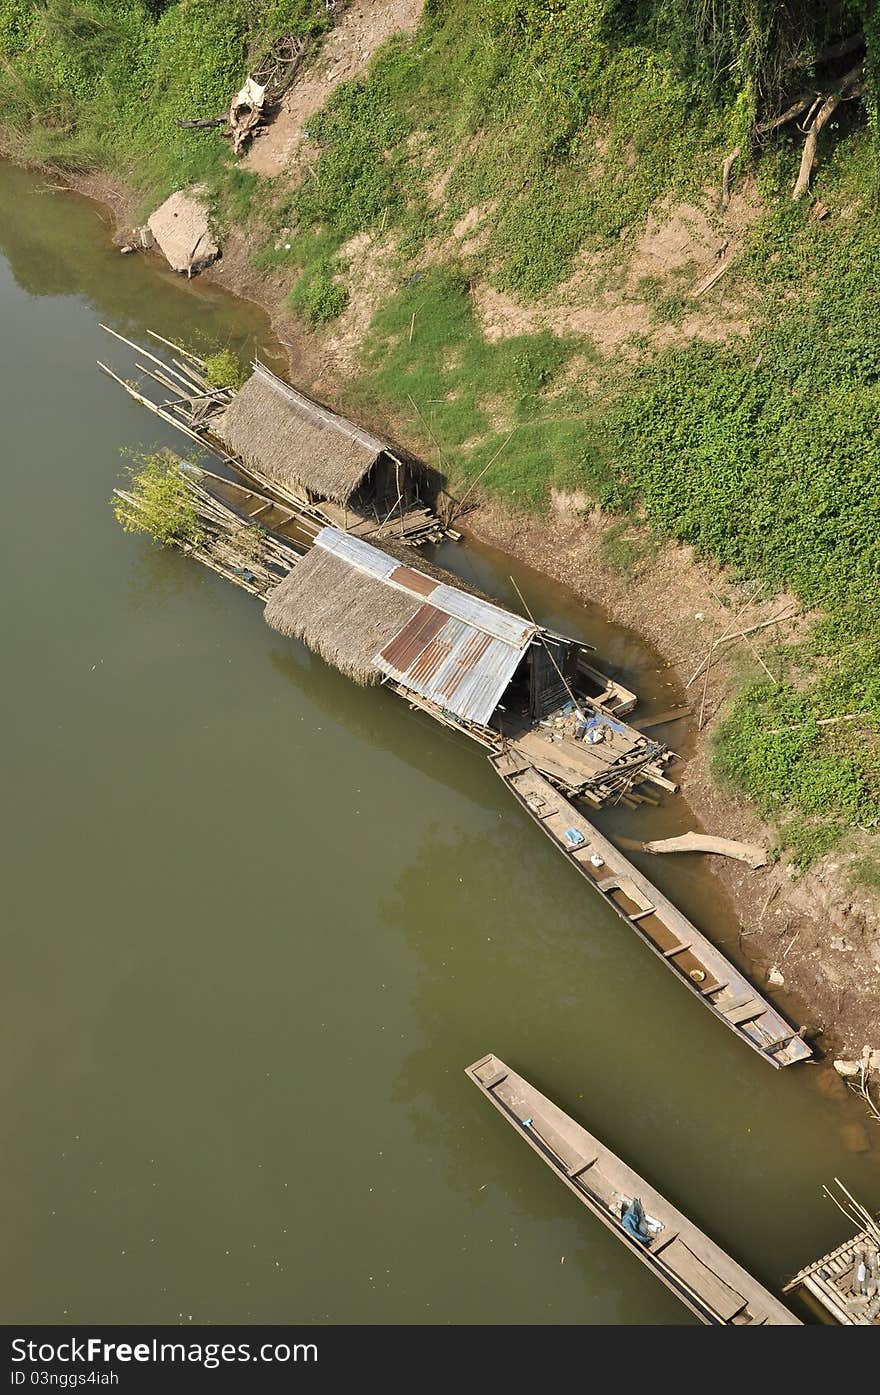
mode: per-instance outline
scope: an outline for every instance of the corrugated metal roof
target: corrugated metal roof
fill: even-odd
[[[376,668],[402,685],[460,717],[484,725],[488,723],[537,628],[523,618],[401,564],[381,550],[336,528],[326,527],[318,534],[315,545],[396,591],[424,598],[424,604],[374,658]]]
[[[521,649],[537,631],[537,627],[522,617],[452,586],[438,582],[416,569],[404,566],[378,548],[338,529],[327,526],[317,535],[316,544],[365,572],[395,587],[424,597],[449,616],[460,619],[494,638]]]
[[[327,526],[318,533],[314,545],[331,553],[352,566],[380,580],[387,581],[391,575],[399,566],[397,559],[383,552],[358,538],[339,529]]]
[[[422,606],[418,614],[385,648],[376,658],[377,667],[404,686],[460,717],[482,725],[487,725],[522,656],[523,650],[496,639],[457,618],[449,617],[438,631],[425,612],[437,613],[433,605]],[[420,652],[412,658],[414,636],[420,617],[424,617]]]
[[[421,572],[416,571],[406,566],[399,565],[390,576],[394,583],[421,596],[428,596],[437,588],[437,581]]]
[[[434,591],[430,593],[431,604],[444,611],[449,615],[462,620],[494,638],[519,648],[523,647],[536,632],[536,627],[521,617],[474,596],[444,584],[438,584]]]
[[[423,605],[409,621],[382,651],[382,656],[392,669],[405,674],[430,642],[445,626],[447,618],[442,612],[429,605]]]

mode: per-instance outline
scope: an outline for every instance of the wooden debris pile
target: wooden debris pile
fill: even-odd
[[[223,128],[222,135],[230,137],[235,154],[243,153],[252,137],[258,134],[294,80],[305,58],[309,48],[307,40],[288,34],[272,40],[252,65],[243,85],[232,101],[228,112],[219,116],[176,121],[180,129],[203,130]]]

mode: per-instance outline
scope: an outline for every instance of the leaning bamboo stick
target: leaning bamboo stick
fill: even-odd
[[[743,636],[747,645],[754,657],[770,679],[775,685],[778,681],[767,665],[755,646],[747,636]],[[709,591],[716,603],[720,606],[721,602],[719,598],[713,589],[709,587]]]
[[[158,341],[180,353],[185,357],[190,359],[203,369],[206,367],[205,361],[201,359],[180,345],[175,344],[152,330],[147,330],[148,335]]]
[[[751,594],[742,604],[734,617],[733,624],[737,622],[747,609],[757,598],[766,583],[759,582],[755,589]],[[685,688],[689,688],[692,684],[702,673],[703,665],[708,660],[704,658],[694,673],[685,684]],[[717,642],[718,643],[727,638],[729,632],[726,631]],[[706,657],[711,657],[711,653]]]
[[[794,610],[785,613],[781,613],[768,620],[739,631],[731,632],[723,636],[714,642],[713,649],[708,657],[702,661],[697,671],[684,687],[688,688],[702,672],[704,664],[708,661],[710,667],[714,662],[714,651],[721,645],[736,639],[741,638],[784,621],[796,618],[798,612]]]

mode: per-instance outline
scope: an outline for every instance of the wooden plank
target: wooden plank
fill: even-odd
[[[665,1264],[703,1298],[725,1323],[729,1323],[746,1305],[745,1297],[726,1283],[677,1236],[664,1250],[663,1259]]]
[[[742,1025],[761,1015],[766,1009],[766,1004],[754,996],[752,999],[734,1008],[722,1007],[723,1014],[732,1025]]]

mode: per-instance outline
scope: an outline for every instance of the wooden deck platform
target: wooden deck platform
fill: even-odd
[[[497,772],[522,807],[579,872],[650,949],[710,1011],[776,1069],[811,1058],[811,1048],[732,963],[572,804],[514,749],[489,758]]]
[[[595,1137],[497,1057],[490,1054],[466,1068],[466,1074],[584,1206],[604,1224],[629,1251],[645,1265],[704,1325],[800,1325],[798,1319],[748,1272]],[[635,1199],[641,1203],[646,1234],[640,1240],[623,1221]]]
[[[573,732],[565,727],[557,728],[552,721],[536,725],[525,720],[504,720],[503,733],[513,749],[568,794],[586,798],[597,807],[610,800],[618,793],[628,795],[640,784],[651,783],[662,789],[676,793],[678,786],[663,773],[670,756],[668,750],[651,741],[630,727],[618,722],[603,722],[601,728],[604,739],[594,744],[574,737]]]
[[[837,1196],[828,1186],[822,1190],[848,1218],[860,1226],[856,1233],[833,1250],[799,1271],[785,1286],[784,1293],[803,1290],[819,1304],[824,1316],[841,1325],[880,1326],[880,1221],[859,1202],[836,1177]]]

